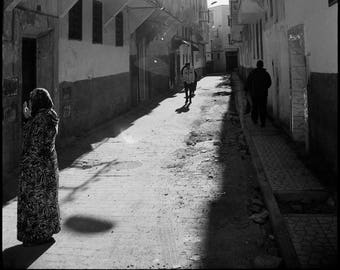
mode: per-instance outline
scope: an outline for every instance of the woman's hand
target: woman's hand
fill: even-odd
[[[27,102],[25,101],[23,105],[23,112],[24,116],[26,119],[30,117],[31,117],[31,111],[27,106]]]

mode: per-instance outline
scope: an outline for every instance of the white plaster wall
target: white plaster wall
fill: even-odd
[[[310,53],[310,69],[312,72],[329,73],[338,73],[338,54],[337,45],[338,47],[337,23],[338,13],[337,15],[338,4],[335,4],[330,7],[328,5],[328,1],[320,0],[286,0],[286,19],[288,28],[300,24],[305,24],[305,42],[306,54]]]
[[[289,127],[290,115],[290,101],[289,78],[289,63],[288,46],[287,33],[285,24],[283,22],[272,25],[272,26],[264,31],[263,36],[264,66],[270,74],[272,80],[272,84],[268,92],[268,104],[271,109],[274,116],[278,118]],[[252,59],[252,66],[255,67],[257,59]],[[278,90],[277,87],[277,76],[278,78]]]
[[[96,45],[86,42],[59,40],[59,82],[68,81],[74,82],[79,80],[90,79],[95,77],[99,77],[112,75],[125,72],[129,72],[129,50],[125,47],[120,47],[118,50],[109,45]]]
[[[59,82],[68,81],[72,82],[92,78],[112,75],[124,72],[129,72],[129,56],[130,52],[129,47],[129,40],[127,40],[128,35],[126,30],[127,26],[126,12],[124,12],[124,47],[116,47],[114,38],[109,36],[115,36],[114,19],[103,32],[103,44],[92,44],[92,0],[83,0],[83,36],[81,41],[73,40],[68,40],[68,14],[60,20],[59,58]],[[103,8],[105,9],[105,4]]]

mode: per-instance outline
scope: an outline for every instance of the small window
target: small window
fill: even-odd
[[[256,47],[257,57],[259,60],[260,55],[259,57],[259,30],[258,23],[256,23]]]
[[[328,5],[331,6],[339,1],[335,0],[328,0]]]
[[[270,17],[273,17],[273,0],[269,0],[270,8]]]
[[[102,13],[102,4],[100,1],[94,0],[93,3],[93,43],[102,43],[103,41],[103,33],[102,35],[103,30]]]
[[[263,44],[262,29],[262,20],[261,18],[259,23],[260,31],[259,29],[260,37],[260,58],[263,59]]]
[[[278,4],[280,3],[276,2],[274,3],[275,7],[275,14],[276,12],[275,17],[275,22],[277,23],[279,19],[279,9]]]
[[[124,41],[123,37],[124,38],[123,18],[123,13],[121,12],[117,14],[115,19],[116,25],[116,46],[123,46]]]
[[[219,61],[220,57],[220,53],[217,53],[217,58]]]
[[[70,10],[68,16],[69,14],[69,35],[68,33],[69,39],[79,40],[82,40],[82,0],[79,0]]]
[[[253,59],[256,59],[256,55],[255,53],[256,47],[255,43],[256,41],[255,30],[255,26],[256,25],[252,24],[252,39],[253,55]]]

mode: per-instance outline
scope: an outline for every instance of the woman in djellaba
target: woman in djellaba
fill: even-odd
[[[17,215],[17,239],[22,242],[24,246],[30,246],[54,242],[52,235],[57,233],[61,230],[60,223],[60,215],[58,201],[58,195],[59,177],[57,157],[55,146],[55,141],[58,130],[58,125],[59,119],[56,112],[53,109],[53,102],[47,90],[42,88],[36,88],[31,92],[28,107],[26,101],[24,104],[24,114],[26,121],[23,130],[23,148],[20,169]]]

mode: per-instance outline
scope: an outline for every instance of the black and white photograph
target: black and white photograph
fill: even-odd
[[[337,213],[338,158],[338,0],[2,0],[2,269],[338,269]]]

